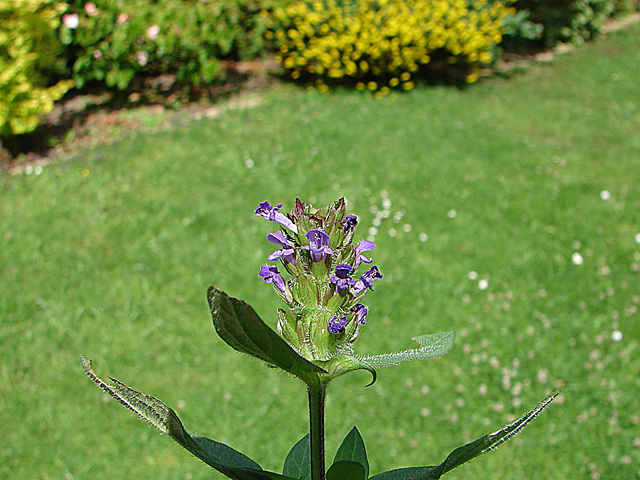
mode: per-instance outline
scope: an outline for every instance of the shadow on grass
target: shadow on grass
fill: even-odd
[[[73,142],[82,144],[88,137],[105,135],[113,127],[118,126],[125,129],[137,129],[141,127],[140,121],[133,119],[126,113],[135,110],[146,109],[150,117],[169,110],[177,110],[187,105],[201,105],[206,108],[244,90],[258,87],[269,83],[269,74],[265,66],[258,62],[237,62],[227,61],[224,65],[224,76],[215,83],[204,85],[184,85],[176,81],[175,75],[167,74],[156,77],[142,78],[124,90],[109,89],[100,84],[90,84],[79,90],[72,89],[54,106],[54,110],[42,118],[40,125],[32,132],[0,139],[0,167],[9,168],[19,164],[36,162],[53,155],[56,147]]]

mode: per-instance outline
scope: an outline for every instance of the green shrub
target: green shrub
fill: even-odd
[[[465,0],[359,0],[355,1],[319,0],[312,1],[296,0],[271,12],[267,36],[275,41],[278,52],[277,57],[292,79],[312,79],[321,90],[329,89],[327,84],[338,83],[354,84],[358,89],[371,89],[380,97],[395,88],[410,90],[418,74],[431,64],[462,65],[467,83],[477,80],[480,67],[492,62],[492,50],[502,39],[502,19],[511,11],[503,0],[488,3],[484,0],[469,2]]]
[[[126,88],[135,77],[175,73],[179,81],[194,84],[210,82],[220,76],[220,59],[253,57],[262,51],[264,30],[259,13],[263,7],[257,0],[223,0],[217,1],[179,0],[98,0],[87,2],[75,0],[61,30],[62,41],[67,45],[67,55],[76,85],[80,87],[91,81],[103,82],[109,87]]]
[[[51,111],[55,100],[60,99],[73,84],[69,81],[61,81],[51,86],[43,72],[54,68],[61,47],[56,37],[55,32],[61,13],[65,7],[63,3],[43,0],[1,0],[0,5],[0,90],[0,136],[7,136],[29,132],[37,127],[40,115]]]
[[[542,38],[544,28],[542,24],[531,21],[530,17],[531,13],[527,10],[520,10],[511,15],[507,15],[503,21],[504,34],[501,48],[510,51],[526,50],[528,46]]]
[[[549,47],[553,46],[559,42],[571,42],[575,44],[579,44],[597,35],[607,19],[616,13],[637,9],[638,5],[638,0],[517,0],[515,6],[518,11],[528,12],[531,21],[543,26],[542,41],[544,46]]]
[[[640,0],[617,0],[615,8],[615,14],[628,14],[632,12],[640,10]]]

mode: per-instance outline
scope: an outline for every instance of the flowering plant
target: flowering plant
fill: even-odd
[[[61,98],[72,86],[72,82],[65,80],[55,83],[49,74],[58,71],[61,66],[59,56],[62,45],[56,41],[55,30],[60,22],[59,15],[64,9],[64,3],[40,0],[0,1],[0,82],[0,138],[32,132],[39,124],[41,115],[51,112],[55,101]]]
[[[320,209],[296,199],[292,212],[285,214],[267,202],[260,203],[254,213],[280,225],[279,231],[266,236],[278,248],[267,257],[270,262],[279,262],[283,273],[272,263],[264,264],[257,275],[272,286],[287,307],[278,310],[277,333],[267,326],[249,305],[228,295],[216,287],[209,287],[208,299],[216,332],[231,347],[290,373],[302,380],[307,386],[309,405],[309,433],[295,444],[285,458],[282,474],[265,471],[254,461],[226,445],[201,436],[188,433],[173,410],[156,398],[141,393],[111,377],[113,384],[108,384],[94,374],[90,360],[81,358],[85,372],[102,389],[206,463],[230,478],[238,480],[436,480],[452,469],[496,447],[517,433],[549,405],[558,392],[554,392],[517,420],[494,432],[456,449],[439,465],[396,469],[369,477],[369,468],[364,441],[355,426],[347,435],[338,449],[331,466],[326,470],[324,444],[324,410],[327,385],[334,378],[357,369],[364,369],[373,374],[371,384],[376,381],[376,369],[413,360],[422,360],[446,354],[453,346],[455,333],[447,332],[417,336],[418,348],[383,355],[363,356],[355,353],[353,345],[366,322],[368,309],[362,302],[368,291],[373,291],[373,282],[384,277],[365,252],[375,249],[375,242],[364,240],[354,244],[353,239],[358,220],[356,216],[347,214],[344,198]],[[370,266],[360,274],[364,264]]]
[[[95,0],[91,3],[77,0],[68,2],[68,9],[61,18],[60,39],[66,47],[63,55],[68,63],[77,89],[90,82],[97,82],[121,90],[138,85],[143,78],[173,73],[178,82],[189,85],[200,85],[222,80],[225,74],[221,63],[222,59],[252,59],[263,47],[262,34],[265,28],[259,14],[262,8],[261,3],[250,0],[234,0],[226,2],[206,2],[195,0],[176,2],[172,0]],[[161,87],[169,88],[166,78]]]
[[[478,79],[482,69],[492,62],[504,31],[503,22],[508,15],[515,13],[508,0],[478,0],[471,2],[451,0],[361,0],[356,2],[337,0],[316,1],[294,0],[277,6],[267,15],[269,28],[264,35],[274,43],[277,58],[291,79],[314,83],[320,91],[327,91],[331,85],[342,84],[354,85],[358,90],[372,90],[376,97],[382,97],[394,89],[411,90],[415,85],[415,80],[425,76],[438,80],[449,75],[451,80],[463,80],[471,84]]]

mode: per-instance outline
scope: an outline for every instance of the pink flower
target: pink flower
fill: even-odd
[[[148,53],[145,51],[137,51],[135,55],[139,65],[144,66],[147,64],[148,60]]]
[[[127,13],[122,13],[118,14],[116,22],[118,23],[116,24],[123,24],[125,23],[130,19],[130,15]]]
[[[94,2],[87,2],[84,7],[85,13],[89,16],[94,16],[98,15],[99,11]]]
[[[98,59],[102,57],[102,53],[99,49],[95,49],[92,54],[95,59]]]
[[[152,25],[146,29],[146,35],[149,39],[153,40],[157,38],[160,31],[160,27],[156,25]]]
[[[62,16],[62,22],[65,26],[66,27],[70,29],[76,29],[79,25],[79,18],[78,14],[73,13],[75,14],[66,14]]]

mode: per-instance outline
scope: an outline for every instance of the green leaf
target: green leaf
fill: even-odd
[[[332,465],[327,472],[326,476],[326,480],[366,480],[364,466],[359,463],[345,460],[341,460]]]
[[[332,379],[349,372],[356,370],[366,370],[372,374],[372,380],[366,387],[370,386],[374,384],[377,378],[377,373],[374,367],[361,359],[360,357],[349,354],[337,354],[329,360],[325,361],[316,361],[316,363],[328,373],[328,377]]]
[[[218,288],[211,286],[208,291],[208,298],[215,328],[220,337],[229,345],[236,350],[256,357],[268,363],[295,375],[309,385],[317,385],[321,382],[318,375],[327,372],[301,356],[275,332],[264,323],[250,305],[229,296]]]
[[[307,434],[294,445],[288,453],[284,463],[283,471],[283,475],[303,480],[309,479],[311,475],[310,458],[310,451],[309,434]]]
[[[386,354],[369,356],[358,356],[359,359],[375,368],[398,365],[404,362],[416,360],[423,360],[444,355],[450,351],[453,346],[455,338],[455,332],[450,331],[427,335],[417,336],[413,338],[420,346],[419,348]]]
[[[456,449],[439,465],[426,467],[415,467],[398,469],[382,473],[370,478],[370,480],[437,480],[443,475],[458,466],[484,453],[494,450],[519,432],[544,410],[560,392],[555,390],[533,408],[516,420],[493,433],[482,437],[470,443]]]
[[[91,361],[81,356],[82,365],[85,372],[96,384],[143,420],[148,422],[163,433],[167,434],[179,444],[205,463],[234,480],[297,480],[297,479],[262,470],[259,465],[248,457],[226,445],[205,437],[189,434],[184,428],[179,418],[173,410],[157,398],[138,392],[115,378],[109,377],[113,385],[108,384],[96,376],[93,371]]]
[[[136,70],[132,68],[123,68],[118,71],[116,78],[117,80],[117,88],[120,90],[125,90],[135,75],[136,74]]]
[[[439,471],[439,467],[430,466],[428,467],[412,467],[396,469],[376,475],[368,480],[437,480],[442,475],[435,470]]]
[[[364,442],[357,428],[354,426],[344,439],[338,449],[334,459],[334,463],[344,460],[352,461],[361,464],[364,468],[365,478],[368,478],[369,472],[369,465]]]
[[[493,433],[480,438],[473,442],[458,448],[451,453],[440,466],[443,474],[464,463],[484,453],[494,450],[500,445],[508,440],[517,434],[543,411],[553,400],[560,392],[555,390],[533,408],[516,420]]]

